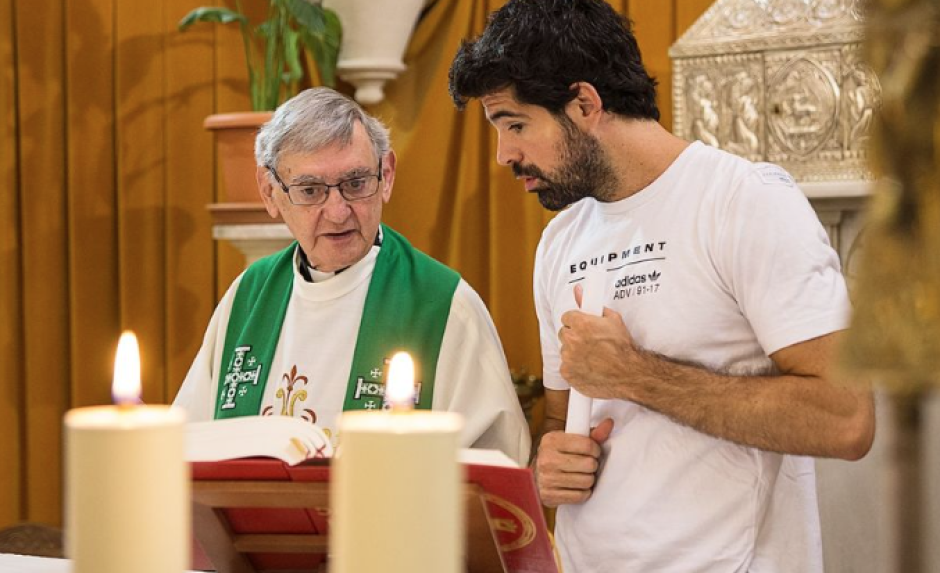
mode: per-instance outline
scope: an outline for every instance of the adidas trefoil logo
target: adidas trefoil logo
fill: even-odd
[[[652,273],[648,274],[648,276],[651,281],[655,281],[659,279],[661,277],[661,273],[657,271],[654,270]]]

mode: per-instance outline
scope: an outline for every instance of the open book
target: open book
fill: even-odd
[[[302,419],[289,416],[246,416],[219,420],[186,423],[185,432],[185,456],[187,461],[206,462],[253,457],[268,457],[278,459],[290,465],[294,465],[311,458],[329,458],[333,456],[333,449],[330,440],[318,426]]]
[[[192,466],[194,513],[194,532],[198,540],[193,569],[215,568],[221,571],[316,570],[324,560],[328,546],[330,459],[333,453],[328,437],[312,423],[285,416],[239,418],[187,424],[186,455]],[[520,467],[510,458],[498,450],[462,449],[457,457],[466,467],[468,522],[468,571],[505,571],[515,573],[554,573],[558,571],[531,469]],[[480,565],[488,545],[492,554],[487,564]],[[241,562],[239,568],[228,568],[226,563]],[[252,546],[251,550],[232,548]]]
[[[302,419],[288,416],[246,416],[221,420],[187,423],[185,430],[185,459],[190,462],[207,462],[256,457],[276,458],[290,465],[296,465],[308,459],[332,458],[334,451],[328,436],[316,425]],[[458,453],[460,463],[518,468],[518,463],[499,450],[462,448]]]

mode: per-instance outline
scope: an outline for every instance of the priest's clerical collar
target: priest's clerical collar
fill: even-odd
[[[299,247],[300,255],[300,260],[299,271],[302,277],[308,282],[318,283],[326,280],[336,275],[341,273],[349,267],[345,267],[336,271],[330,272],[319,271],[311,265],[307,256],[303,249]],[[373,244],[375,246],[381,247],[382,241],[382,231],[380,226]]]

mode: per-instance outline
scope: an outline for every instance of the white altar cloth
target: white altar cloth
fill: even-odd
[[[71,561],[67,559],[62,559],[35,557],[10,554],[0,554],[0,573],[71,573],[72,570]]]

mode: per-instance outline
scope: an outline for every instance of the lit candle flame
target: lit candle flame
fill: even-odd
[[[136,336],[132,331],[126,331],[121,334],[116,354],[112,390],[113,399],[116,404],[123,405],[140,403],[141,386],[140,369],[140,359],[139,348]]]
[[[414,366],[411,356],[405,352],[398,352],[393,356],[390,364],[385,393],[386,400],[393,410],[409,410],[413,408],[415,395],[414,390]]]

